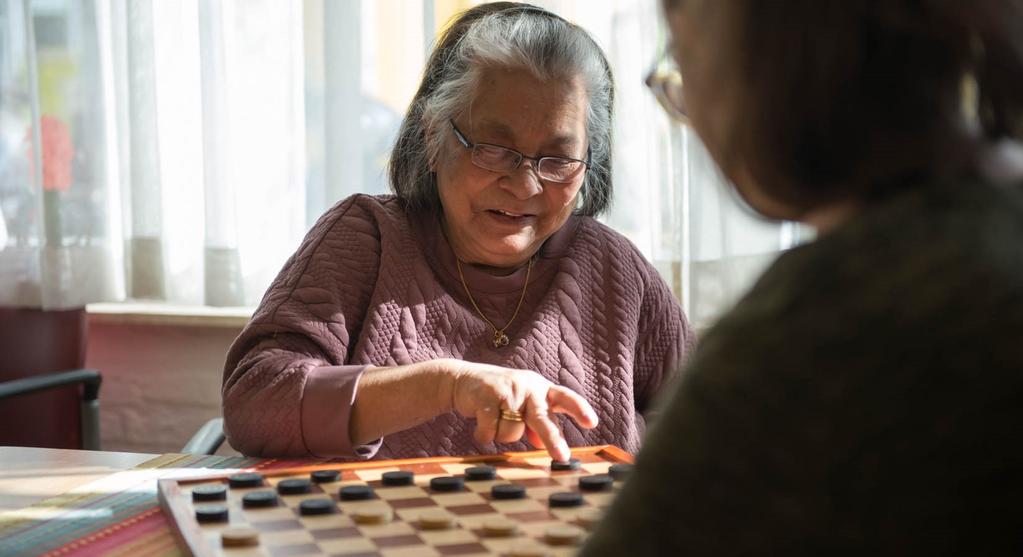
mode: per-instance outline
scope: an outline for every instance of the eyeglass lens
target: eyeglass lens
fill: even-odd
[[[512,150],[498,146],[485,144],[477,144],[473,149],[473,161],[476,165],[491,171],[504,172],[512,170],[518,166],[523,158],[520,154]],[[583,162],[557,157],[541,157],[537,165],[537,173],[543,179],[558,182],[568,182],[578,176],[585,166]]]
[[[646,79],[646,83],[664,109],[668,112],[670,116],[684,123],[689,120],[685,103],[683,81],[679,68],[669,48],[658,60]]]

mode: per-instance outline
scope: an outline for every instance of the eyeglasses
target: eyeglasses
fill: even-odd
[[[645,80],[646,85],[654,94],[660,104],[670,117],[682,124],[689,124],[689,119],[685,103],[682,76],[678,65],[672,53],[670,44],[654,63]]]
[[[588,149],[586,161],[565,157],[552,156],[530,157],[510,148],[486,143],[474,143],[470,142],[451,119],[450,124],[457,139],[466,148],[472,151],[471,159],[474,165],[493,172],[510,172],[518,168],[524,158],[536,162],[535,169],[538,176],[543,180],[562,183],[571,182],[588,168],[590,154]]]

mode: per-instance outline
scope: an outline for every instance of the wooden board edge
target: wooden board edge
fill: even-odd
[[[352,470],[379,468],[383,465],[394,466],[402,466],[424,464],[454,464],[493,461],[504,461],[509,459],[508,455],[514,453],[497,453],[486,455],[456,456],[444,457],[428,457],[386,460],[373,460],[350,462],[337,462],[325,461],[314,464],[292,467],[286,467],[274,469],[266,469],[258,465],[249,469],[256,472],[276,475],[282,472],[287,471],[294,473],[302,473],[325,469]],[[538,451],[538,453],[545,453],[545,451]]]
[[[619,460],[624,463],[633,464],[635,460],[633,455],[616,446],[611,445],[607,445],[600,448],[599,452],[605,454],[609,455],[615,459]]]
[[[548,454],[546,450],[536,450],[532,451],[510,452],[478,455],[441,457],[427,457],[387,460],[372,460],[353,462],[332,462],[326,461],[308,465],[270,469],[255,467],[246,469],[270,476],[306,474],[318,470],[357,470],[379,468],[384,464],[388,466],[406,466],[422,464],[468,464],[480,462],[491,462],[544,457]],[[633,463],[635,458],[629,453],[613,445],[600,445],[596,446],[570,448],[572,455],[599,455],[618,462]],[[199,477],[185,478],[173,481],[180,485],[188,485],[222,479],[237,472],[231,472]]]
[[[212,557],[215,553],[208,545],[189,510],[180,503],[183,497],[180,486],[183,481],[172,479],[159,479],[158,484],[158,497],[161,508],[168,516],[169,527],[178,541],[178,547],[193,557]]]

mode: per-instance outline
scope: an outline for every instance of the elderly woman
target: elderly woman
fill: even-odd
[[[682,71],[652,76],[673,114],[686,115],[740,195],[758,212],[770,218],[799,220],[818,229],[818,240],[782,255],[734,310],[704,336],[675,395],[646,439],[636,470],[583,555],[1020,555],[1023,551],[1020,519],[1023,405],[1023,155],[1023,4],[1016,0],[949,1],[939,0],[805,0],[779,4],[770,0],[667,0],[664,5],[674,41],[667,55]]]
[[[612,77],[605,56],[583,29],[537,7],[504,2],[472,8],[454,21],[433,52],[392,153],[390,173],[395,196],[352,196],[323,215],[277,278],[228,355],[223,384],[224,421],[230,443],[244,454],[368,458],[467,454],[529,449],[523,435],[561,461],[569,456],[568,445],[612,444],[636,452],[653,398],[678,367],[692,339],[683,314],[663,281],[629,241],[593,219],[611,200]]]

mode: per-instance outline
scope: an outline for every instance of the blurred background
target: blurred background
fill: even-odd
[[[50,367],[95,367],[104,374],[101,415],[103,449],[154,452],[176,451],[205,419],[218,415],[220,375],[225,352],[269,284],[314,221],[330,206],[353,193],[388,193],[385,166],[397,128],[416,87],[433,41],[454,14],[480,2],[464,0],[0,0],[0,321],[0,354],[20,354],[0,366],[0,382]],[[790,223],[766,223],[748,215],[725,188],[697,138],[687,129],[670,123],[642,82],[647,71],[665,46],[656,0],[555,0],[534,2],[588,29],[609,55],[617,82],[613,210],[601,219],[630,238],[658,268],[699,330],[709,326],[776,254],[806,238],[806,231]],[[0,401],[0,422],[30,419],[25,410]],[[0,429],[0,444],[55,444],[53,433],[35,441],[8,437]],[[39,430],[54,420],[52,412],[35,419]],[[40,319],[62,326],[33,328]]]

